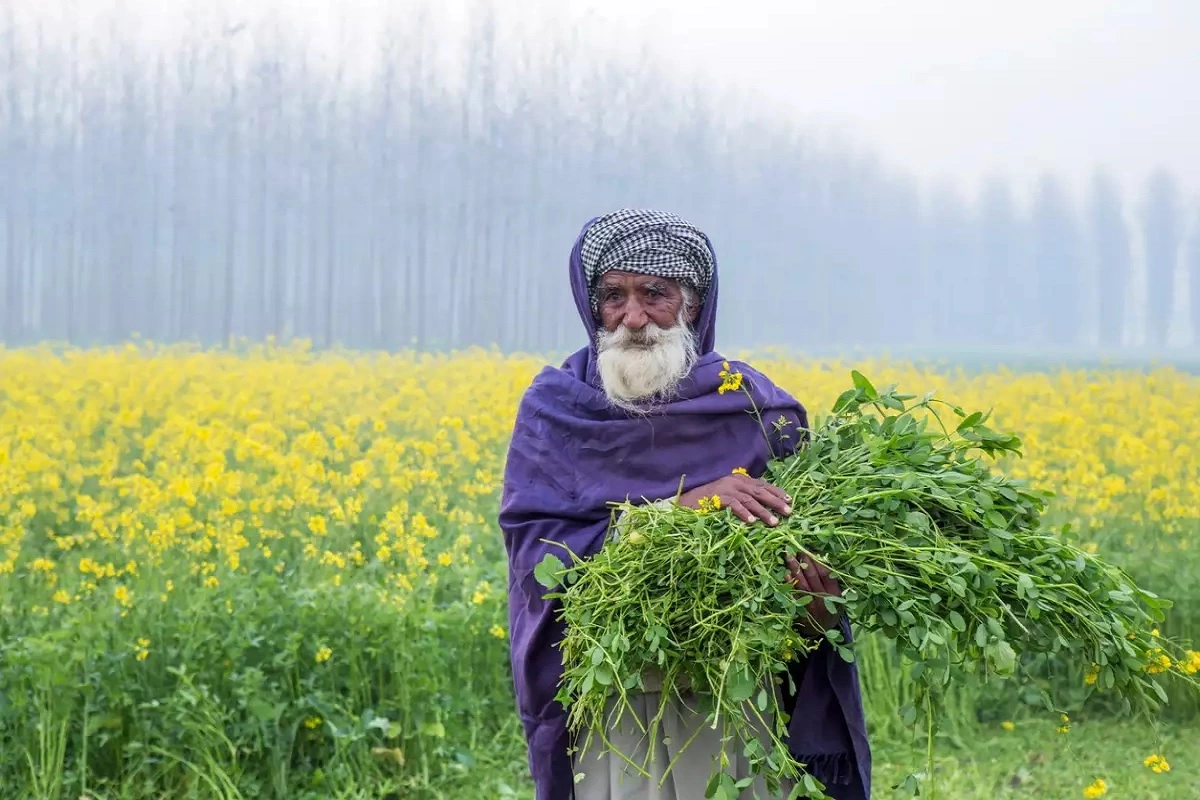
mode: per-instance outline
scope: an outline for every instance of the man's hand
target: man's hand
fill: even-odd
[[[789,554],[784,558],[789,570],[788,582],[799,592],[813,595],[813,599],[802,612],[802,618],[797,627],[800,632],[807,636],[822,636],[824,631],[835,628],[841,613],[832,614],[826,609],[822,596],[842,597],[842,592],[839,584],[830,574],[827,568],[810,557],[801,554],[797,557]]]
[[[783,491],[761,479],[752,478],[742,474],[732,474],[682,494],[679,504],[691,508],[700,508],[701,498],[718,497],[722,507],[728,507],[745,522],[752,523],[757,519],[772,527],[778,524],[778,515],[786,516],[791,513],[790,499]]]

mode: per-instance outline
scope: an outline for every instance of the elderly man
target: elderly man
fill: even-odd
[[[706,234],[676,216],[662,212],[621,210],[590,221],[580,234],[570,256],[570,284],[589,342],[558,368],[547,367],[536,377],[521,401],[507,459],[499,520],[509,558],[509,613],[513,678],[538,800],[700,800],[719,741],[704,728],[662,782],[666,765],[704,720],[686,701],[665,718],[662,741],[642,742],[628,732],[614,732],[618,747],[653,748],[652,779],[625,772],[619,756],[576,753],[562,706],[555,699],[563,667],[557,646],[564,632],[556,610],[532,574],[545,553],[563,554],[547,542],[560,542],[584,558],[596,554],[609,534],[611,502],[676,502],[697,508],[700,498],[714,495],[747,522],[773,525],[792,510],[784,493],[760,479],[770,455],[794,447],[798,436],[770,441],[750,411],[755,408],[769,421],[784,416],[796,430],[808,426],[802,405],[748,365],[736,364],[746,391],[720,392],[724,358],[714,350],[717,301],[717,261]],[[788,749],[839,800],[866,800],[870,792],[870,758],[856,668],[835,656],[825,643],[792,670],[798,693],[782,697],[789,712]],[[840,590],[824,568],[786,558],[798,591],[836,594]],[[797,622],[812,633],[838,624],[849,641],[848,621],[830,619],[819,602],[816,618]],[[651,716],[659,702],[652,682],[645,686],[644,711]]]

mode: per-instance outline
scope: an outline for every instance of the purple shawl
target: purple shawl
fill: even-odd
[[[571,800],[574,786],[565,711],[555,699],[563,667],[558,645],[565,631],[554,603],[541,599],[546,590],[533,577],[534,568],[548,552],[566,560],[563,551],[540,540],[562,542],[581,557],[591,557],[603,546],[610,519],[609,502],[641,502],[676,496],[682,477],[684,491],[709,483],[739,467],[759,476],[773,453],[784,456],[797,441],[796,429],[808,427],[807,415],[802,405],[749,365],[732,361],[766,423],[785,416],[794,432],[788,441],[768,444],[743,392],[718,393],[723,359],[714,349],[718,281],[715,272],[696,325],[701,357],[674,400],[647,418],[632,417],[608,404],[597,376],[595,342],[597,323],[592,314],[580,259],[582,231],[570,257],[570,279],[575,302],[591,343],[568,358],[560,368],[546,367],[536,376],[520,402],[506,462],[499,519],[509,560],[508,588],[511,661],[517,703],[524,730],[537,800]],[[827,793],[839,800],[866,800],[870,793],[870,757],[856,666],[842,661],[826,643],[793,672],[799,684],[789,731],[789,748],[827,787]]]

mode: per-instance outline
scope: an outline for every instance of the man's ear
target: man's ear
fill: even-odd
[[[686,318],[689,325],[694,325],[699,315],[701,309],[702,303],[697,292],[686,285],[683,288],[683,300],[686,311]]]

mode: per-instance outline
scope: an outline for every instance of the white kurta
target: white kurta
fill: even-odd
[[[662,696],[657,681],[646,675],[647,692],[629,695],[630,708],[626,708],[617,730],[608,731],[608,738],[615,748],[652,776],[647,779],[616,753],[606,751],[603,741],[595,734],[587,745],[588,751],[576,755],[574,765],[576,775],[575,800],[703,800],[707,784],[721,749],[721,730],[705,723],[705,715],[696,711],[695,697],[688,692],[670,702],[662,717],[653,746],[643,731],[658,712]],[[749,769],[740,744],[731,741],[726,747],[729,764],[727,770],[736,776],[748,776]],[[741,794],[744,798],[768,798],[765,782],[760,779]],[[778,797],[787,798],[793,786],[786,783]],[[614,697],[607,708],[611,712],[620,700]],[[770,741],[763,730],[760,735],[765,746]],[[663,777],[673,760],[673,765],[665,781]],[[637,715],[641,728],[630,717]]]

